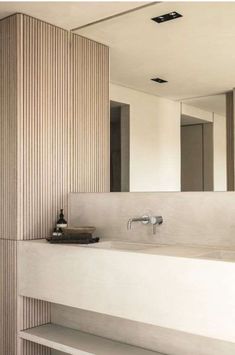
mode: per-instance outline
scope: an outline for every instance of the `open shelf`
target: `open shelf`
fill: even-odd
[[[19,332],[19,336],[23,339],[46,346],[50,348],[74,355],[85,355],[89,354],[106,355],[156,355],[157,353],[152,351],[118,342],[97,336],[53,324],[47,324]]]

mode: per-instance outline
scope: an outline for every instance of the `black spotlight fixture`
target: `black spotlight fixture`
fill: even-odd
[[[166,83],[169,81],[159,78],[155,78],[151,79],[152,81],[162,84],[162,83]]]
[[[171,12],[167,14],[152,18],[151,20],[152,20],[158,23],[162,23],[168,21],[173,20],[177,18],[183,17],[183,16],[175,11]]]

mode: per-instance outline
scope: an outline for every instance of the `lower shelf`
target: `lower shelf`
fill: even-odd
[[[22,331],[19,332],[19,336],[23,339],[46,346],[50,348],[74,355],[85,355],[89,354],[106,355],[152,355],[161,354],[141,348],[110,340],[108,339],[60,326],[53,324],[48,324]]]

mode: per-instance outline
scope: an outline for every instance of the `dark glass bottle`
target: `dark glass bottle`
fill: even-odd
[[[56,225],[58,228],[62,228],[62,229],[67,227],[67,222],[64,217],[63,209],[61,209],[60,212],[59,218]]]
[[[52,237],[62,237],[63,233],[62,229],[58,227],[55,227],[53,232]]]

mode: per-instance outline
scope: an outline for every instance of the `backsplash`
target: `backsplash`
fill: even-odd
[[[226,246],[231,245],[235,246],[235,192],[143,192],[132,192],[128,193],[71,193],[69,197],[69,222],[70,226],[74,226],[91,225],[97,228],[96,235],[104,239],[116,239],[151,243],[172,244],[178,243],[183,244],[218,245],[222,245]],[[139,223],[133,223],[131,230],[127,230],[127,223],[129,218],[145,215],[162,215],[164,223],[157,227],[155,236],[152,232],[152,226]]]

